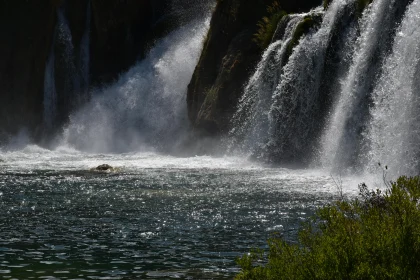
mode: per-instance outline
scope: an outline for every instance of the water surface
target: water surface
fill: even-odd
[[[185,158],[179,158],[150,153],[120,154],[116,155],[86,154],[67,149],[48,151],[35,146],[29,146],[18,151],[0,153],[0,217],[0,275],[5,278],[26,279],[160,279],[176,278],[183,279],[231,279],[238,270],[234,259],[256,247],[266,247],[266,238],[277,232],[293,242],[299,224],[314,212],[316,208],[337,199],[337,188],[330,175],[311,170],[294,170],[266,167],[238,158],[228,157],[215,158],[206,156]],[[105,173],[92,172],[88,169],[106,162],[121,169],[117,172]],[[356,193],[357,184],[344,190],[348,193]]]

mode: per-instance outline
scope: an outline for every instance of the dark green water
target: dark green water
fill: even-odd
[[[299,171],[261,167],[237,159],[201,157],[189,158],[174,158],[151,154],[139,155],[85,155],[74,152],[52,152],[34,148],[18,152],[0,154],[5,162],[0,163],[0,276],[6,279],[231,279],[238,270],[234,259],[256,247],[265,247],[265,241],[272,233],[279,232],[292,241],[300,222],[313,213],[314,209],[334,199],[337,192],[330,178],[317,172]],[[121,167],[121,171],[114,173],[91,173],[88,168],[104,162]]]

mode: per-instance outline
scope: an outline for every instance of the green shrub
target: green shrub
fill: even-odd
[[[410,279],[420,279],[420,177],[409,178],[401,177],[395,182],[390,184],[385,192],[378,191],[369,191],[365,184],[360,185],[360,198],[349,201],[339,201],[334,204],[320,209],[312,219],[304,225],[299,234],[298,244],[288,244],[280,237],[270,239],[267,257],[261,252],[254,252],[239,259],[238,263],[243,270],[235,279]]]
[[[264,17],[261,21],[258,22],[257,27],[258,25],[258,30],[254,37],[254,43],[255,41],[262,50],[268,47],[270,43],[277,28],[278,24],[283,17],[288,14],[282,10],[278,2],[274,1],[272,4],[267,7],[268,16]]]

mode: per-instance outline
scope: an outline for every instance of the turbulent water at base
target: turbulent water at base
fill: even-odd
[[[80,150],[95,152],[124,152],[136,150],[155,149],[162,151],[169,151],[176,148],[181,139],[185,135],[188,124],[185,97],[188,84],[191,78],[199,57],[205,34],[208,29],[209,19],[193,22],[173,32],[158,42],[145,59],[121,76],[118,82],[112,86],[94,91],[91,101],[76,112],[70,116],[70,123],[65,129],[63,142]]]
[[[255,73],[249,81],[232,123],[232,150],[239,148],[255,156],[271,161],[289,164],[295,162],[300,165],[319,167],[338,173],[357,172],[363,173],[380,172],[386,167],[392,178],[399,174],[419,174],[420,130],[418,124],[419,101],[417,96],[420,89],[418,79],[420,72],[418,48],[420,39],[417,28],[420,22],[416,1],[406,0],[375,0],[362,10],[361,2],[352,0],[334,0],[329,6],[318,28],[315,24],[298,42],[285,65],[279,64],[282,46],[294,36],[293,32],[286,33],[282,39],[271,44],[266,51]]]

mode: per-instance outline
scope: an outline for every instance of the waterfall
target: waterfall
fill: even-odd
[[[347,76],[342,83],[334,109],[321,140],[320,162],[324,167],[333,168],[340,172],[348,168],[360,169],[364,164],[362,156],[367,152],[367,145],[363,136],[369,117],[369,109],[372,91],[380,72],[382,61],[386,56],[393,38],[394,30],[401,19],[404,5],[409,1],[389,0],[375,0],[365,11],[361,20],[360,35],[354,46],[353,61]]]
[[[55,84],[55,66],[54,68],[55,60],[55,55],[54,51],[55,39],[56,36],[53,36],[53,39],[50,52],[46,64],[44,78],[44,106],[43,121],[45,126],[47,130],[51,130],[53,128],[54,122],[56,116],[57,96]]]
[[[70,26],[65,16],[64,12],[64,8],[59,8],[57,11],[57,16],[58,24],[57,28],[58,42],[57,51],[59,52],[61,60],[60,65],[56,65],[59,67],[63,67],[64,73],[62,73],[65,84],[65,90],[70,91],[76,91],[80,90],[80,82],[77,69],[75,62],[75,49],[73,44],[73,40],[71,31]],[[70,96],[67,97],[70,98]]]
[[[286,24],[283,37],[270,45],[264,53],[262,59],[258,65],[256,71],[250,79],[245,89],[236,112],[232,121],[234,127],[230,132],[231,141],[230,146],[231,149],[237,149],[252,154],[257,153],[265,143],[268,136],[266,133],[268,130],[268,111],[271,105],[272,94],[279,82],[282,65],[285,59],[287,48],[291,40],[291,37],[296,28],[297,24],[301,21],[306,14],[287,16],[283,18],[284,24]]]
[[[67,114],[71,109],[87,102],[89,98],[89,94],[90,50],[90,36],[91,14],[91,4],[89,0],[87,5],[86,26],[80,45],[80,55],[76,59],[76,52],[73,41],[70,25],[66,18],[65,13],[64,6],[57,9],[56,13],[57,17],[50,53],[46,62],[44,82],[44,120],[45,128],[50,131],[65,118]]]
[[[89,94],[90,78],[89,79],[90,71],[90,42],[91,20],[91,1],[88,1],[87,6],[86,16],[85,31],[82,38],[80,46],[80,56],[79,60],[80,70],[80,82],[81,86],[80,93],[80,104],[87,102],[89,98]]]
[[[352,41],[357,36],[357,23],[354,12],[356,1],[352,0],[338,0],[332,2],[325,14],[320,7],[306,14],[292,15],[282,39],[271,44],[264,54],[254,74],[250,79],[246,87],[232,122],[230,150],[239,149],[258,158],[271,159],[288,163],[308,160],[312,155],[310,154],[323,118],[323,113],[328,107],[330,97],[334,92],[336,82],[331,81],[331,77],[339,76],[347,70],[349,62],[347,53]],[[312,27],[296,42],[299,33],[307,22],[312,22]],[[303,156],[308,159],[302,160]],[[279,27],[284,23],[280,22]]]
[[[106,88],[95,90],[92,94],[91,100],[84,106],[70,116],[70,124],[64,129],[63,142],[80,150],[95,152],[125,152],[146,149],[171,150],[185,133],[188,123],[185,98],[187,86],[190,81],[202,49],[203,41],[209,25],[209,19],[201,19],[200,22],[193,22],[171,33],[159,41],[146,58],[120,77],[116,83]]]
[[[287,30],[281,40],[272,43],[265,52],[254,74],[249,80],[232,121],[231,146],[257,157],[287,164],[306,163],[336,171],[373,171],[379,162],[393,169],[394,174],[414,174],[419,170],[420,138],[419,116],[420,100],[417,93],[420,89],[420,83],[417,78],[420,72],[419,0],[375,0],[361,12],[360,2],[355,0],[334,0],[324,14],[320,27],[313,27],[300,38],[289,57],[285,59],[288,42],[293,39],[300,23],[310,16],[317,17],[316,9],[303,17],[296,15],[289,20]]]
[[[405,17],[396,35],[391,54],[384,64],[381,77],[373,93],[373,105],[370,111],[371,119],[366,136],[370,142],[369,163],[367,170],[377,167],[379,163],[387,166],[392,175],[416,175],[420,169],[420,118],[419,114],[420,104],[420,84],[419,80],[420,74],[420,0],[415,0],[408,9]]]
[[[312,31],[302,38],[299,43],[294,49],[288,63],[283,67],[282,72],[281,81],[273,94],[273,102],[269,114],[270,123],[269,128],[270,138],[267,147],[267,151],[270,157],[277,161],[292,163],[301,161],[303,157],[310,158],[309,154],[312,142],[320,121],[321,115],[321,108],[324,97],[320,91],[323,76],[326,53],[334,31],[338,26],[342,19],[348,5],[355,1],[347,0],[336,0],[331,3],[323,18],[320,28],[316,31]]]

